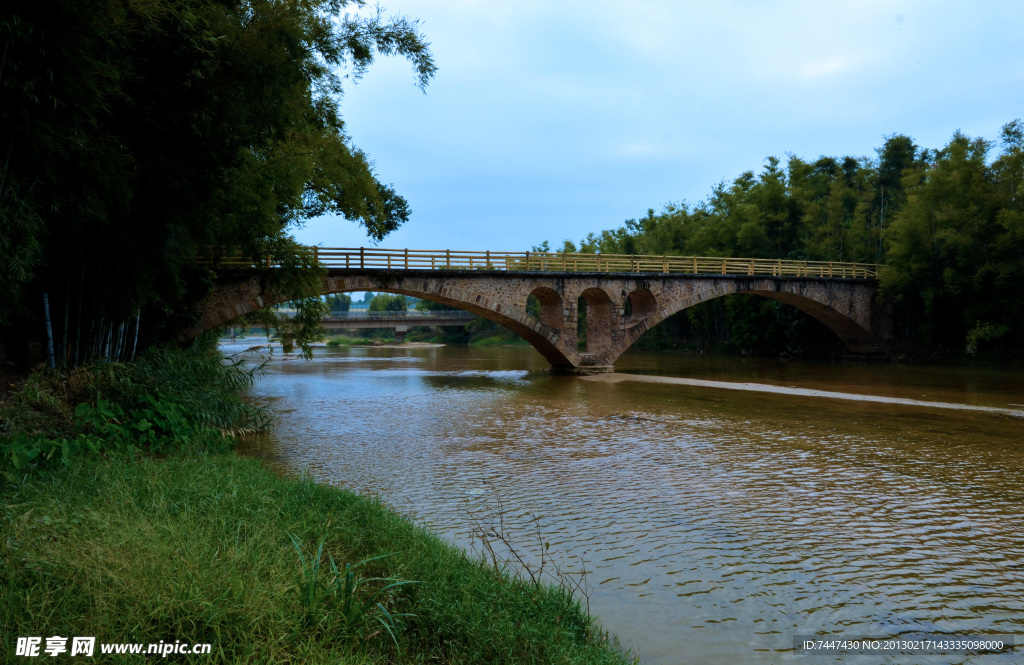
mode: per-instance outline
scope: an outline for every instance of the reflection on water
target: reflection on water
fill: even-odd
[[[545,362],[530,349],[322,349],[312,362],[277,358],[252,393],[278,412],[278,431],[247,444],[245,450],[287,470],[309,469],[317,480],[373,495],[455,541],[466,544],[471,512],[486,513],[500,502],[524,550],[537,545],[528,518],[540,517],[541,534],[564,569],[588,569],[591,610],[647,663],[718,663],[835,662],[836,657],[796,655],[792,636],[810,634],[891,636],[916,632],[966,635],[1019,633],[1024,625],[1024,538],[1018,529],[1024,510],[1024,421],[1001,415],[648,383],[601,383],[548,375]],[[617,365],[624,371],[740,381],[997,406],[1024,403],[1024,382],[1007,373],[897,367],[706,360],[664,354],[625,356]],[[965,655],[843,657],[842,662],[1016,662],[1011,655]]]

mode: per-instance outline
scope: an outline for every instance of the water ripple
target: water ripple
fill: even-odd
[[[462,545],[469,545],[473,514],[490,519],[503,507],[506,533],[523,551],[537,555],[542,542],[565,570],[588,570],[592,609],[649,663],[804,662],[791,651],[793,634],[895,635],[919,631],[969,635],[1021,632],[1024,627],[1024,539],[1017,528],[1024,513],[1024,438],[1019,420],[984,413],[916,411],[914,406],[800,398],[759,393],[717,392],[701,386],[590,383],[507,367],[495,360],[477,363],[460,355],[449,363],[438,349],[423,363],[360,356],[358,362],[275,365],[253,392],[273,400],[281,421],[275,435],[251,445],[250,451],[288,468],[309,467],[318,479],[376,496]],[[965,657],[959,662],[1012,663],[1006,654]],[[904,389],[943,397],[939,390],[912,388],[904,377]],[[921,656],[919,662],[949,662],[950,656]],[[843,390],[818,376],[819,388]]]

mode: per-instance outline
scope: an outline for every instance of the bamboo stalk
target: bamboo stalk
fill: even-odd
[[[113,347],[113,351],[111,355],[112,359],[119,362],[121,359],[121,352],[123,345],[123,341],[125,333],[125,323],[121,322],[118,327]]]
[[[54,347],[48,295],[48,292],[44,291],[43,294],[43,298],[47,339],[47,352],[48,364],[51,369],[55,368]]]
[[[65,292],[65,304],[63,322],[63,331],[61,348],[60,353],[62,366],[66,366],[68,361],[68,338],[70,307],[70,293],[72,285],[72,281],[69,273],[67,285]]]
[[[135,320],[135,324],[132,345],[129,361],[133,361],[135,358],[137,346],[139,327],[140,322],[141,310],[136,314]]]
[[[80,285],[78,303],[78,308],[76,326],[76,331],[75,354],[74,366],[79,366],[79,359],[81,343],[82,313],[82,305],[84,298],[84,283],[85,267],[83,266],[80,275]]]

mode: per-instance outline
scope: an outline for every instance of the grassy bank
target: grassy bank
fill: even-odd
[[[256,374],[241,364],[225,366],[211,339],[186,351],[156,349],[129,365],[98,364],[66,372],[40,371],[0,394],[0,662],[22,661],[16,654],[17,637],[42,637],[41,656],[48,636],[92,636],[101,643],[209,643],[212,654],[172,657],[206,663],[628,663],[628,659],[609,644],[567,588],[543,586],[478,561],[368,499],[303,480],[284,479],[230,451],[230,435],[267,426],[267,415],[240,402],[239,393]],[[96,646],[96,662],[116,662],[133,656],[103,655]]]
[[[36,474],[0,491],[3,548],[0,552],[0,626],[6,657],[13,658],[16,636],[97,636],[97,642],[153,642],[178,640],[212,644],[212,656],[192,656],[197,662],[320,663],[622,663],[628,660],[608,645],[572,597],[559,590],[524,585],[483,565],[370,500],[307,481],[278,478],[255,462],[232,454],[179,452],[165,459],[83,460],[68,468]],[[382,556],[355,569],[356,592],[348,594],[343,585],[345,566]],[[370,580],[382,577],[413,581],[378,592],[391,582]]]
[[[357,337],[335,336],[328,338],[327,346],[374,345],[375,342],[379,344],[388,343],[393,343],[394,336],[377,338],[365,337]]]

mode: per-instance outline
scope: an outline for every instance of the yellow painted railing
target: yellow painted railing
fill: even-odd
[[[373,248],[339,248],[309,247],[318,263],[327,268],[353,269],[468,270],[531,271],[606,273],[644,273],[815,277],[857,279],[876,279],[880,265],[842,262],[782,260],[743,258],[522,252],[393,249]],[[274,267],[279,264],[271,258],[256,263],[240,254],[233,254],[216,262],[219,267]]]

